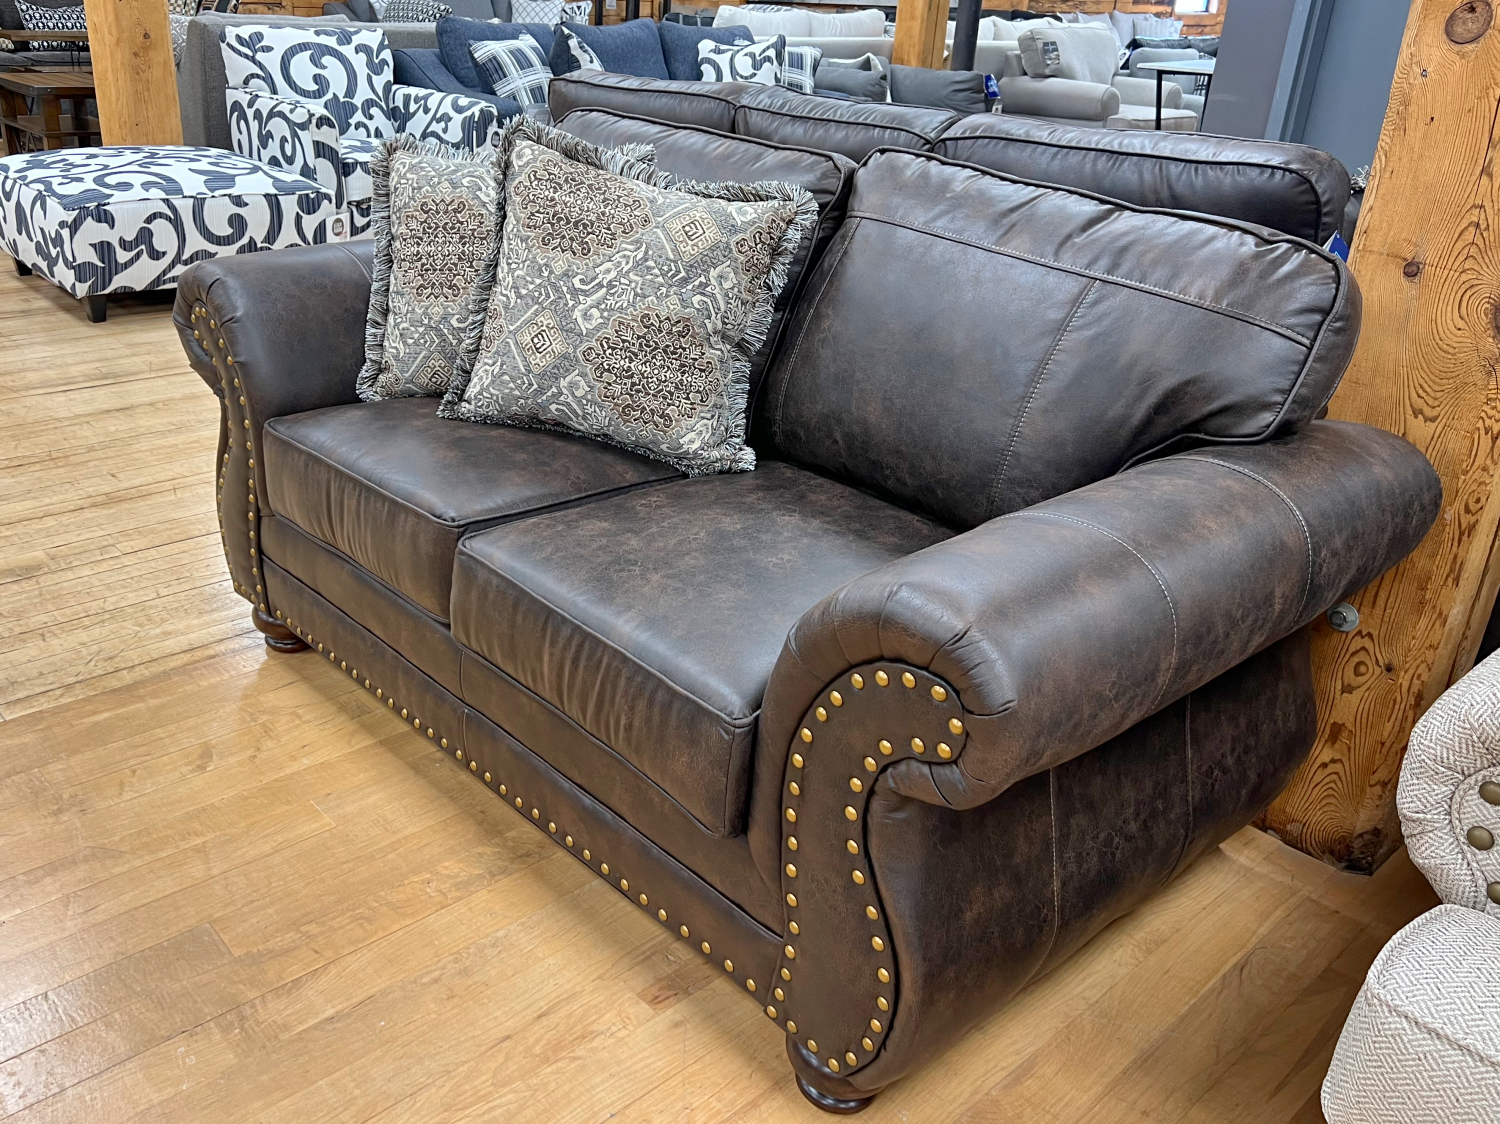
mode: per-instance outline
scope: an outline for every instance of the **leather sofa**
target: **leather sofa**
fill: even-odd
[[[855,167],[869,119],[809,121],[747,114],[761,135],[745,135],[732,105],[729,130],[666,123],[608,108],[572,108],[561,126],[598,143],[653,142],[661,167],[697,179],[790,179],[814,192],[822,222],[794,268],[754,376],[755,472],[692,478],[615,447],[555,432],[438,420],[433,399],[357,400],[371,268],[369,244],[324,245],[201,263],[182,280],[174,317],[191,363],[221,398],[224,426],[217,475],[228,569],[273,650],[328,660],[431,745],[727,975],[784,1034],[799,1088],[818,1106],[848,1113],[931,1057],[1263,809],[1308,751],[1316,728],[1308,633],[1326,610],[1409,553],[1439,512],[1439,480],[1415,448],[1382,430],[1318,419],[1356,343],[1360,296],[1345,266],[1296,236],[1221,218],[1141,208],[1073,188],[1036,184],[929,151],[881,148]],[[1121,172],[1119,182],[1166,180],[1179,200],[1233,200],[1242,164],[1206,158]],[[1254,205],[1300,227],[1337,213],[1302,177],[1261,168]],[[1049,149],[1053,176],[1085,172],[1082,152]]]

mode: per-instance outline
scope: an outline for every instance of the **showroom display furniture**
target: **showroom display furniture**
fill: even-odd
[[[1134,64],[1134,70],[1154,74],[1156,82],[1156,114],[1154,128],[1162,129],[1163,97],[1163,84],[1166,76],[1186,76],[1204,82],[1203,94],[1182,94],[1183,102],[1189,97],[1198,99],[1198,112],[1206,101],[1211,86],[1216,64],[1215,59],[1145,61]]]
[[[184,48],[177,75],[184,144],[233,151],[228,119],[226,92],[228,85],[218,32],[224,27],[250,24],[279,27],[347,25],[349,21],[343,17],[298,17],[267,15],[229,15],[205,13],[189,20]],[[391,50],[431,48],[437,44],[433,25],[381,24]]]
[[[7,152],[18,153],[37,149],[48,150],[101,143],[99,121],[88,114],[88,104],[94,96],[93,74],[86,70],[49,70],[45,71],[0,71],[0,127]],[[35,102],[35,114],[28,111],[28,102]],[[65,103],[69,112],[62,112]]]
[[[783,1030],[799,1085],[815,1104],[850,1112],[943,1047],[1260,810],[1304,756],[1315,726],[1306,626],[1408,552],[1433,521],[1440,499],[1431,467],[1403,441],[1371,428],[1314,421],[1348,359],[1358,328],[1358,293],[1342,263],[1296,238],[1219,219],[1140,210],[1089,194],[1028,183],[920,151],[882,150],[854,171],[825,120],[818,147],[781,139],[682,129],[612,111],[571,112],[561,124],[594,143],[653,142],[661,168],[700,179],[776,179],[807,185],[820,206],[820,230],[789,281],[752,407],[755,472],[684,479],[662,463],[563,433],[439,420],[434,399],[357,400],[372,263],[369,246],[317,247],[200,266],[183,280],[174,317],[191,363],[222,400],[219,502],[230,575],[274,649],[310,648],[726,974]]]
[[[552,116],[559,121],[578,109],[595,108],[837,152],[858,162],[883,145],[930,152],[1026,179],[1076,187],[1140,206],[1196,211],[1263,225],[1323,245],[1342,225],[1350,196],[1350,177],[1339,161],[1328,153],[1298,144],[1196,134],[1135,133],[1056,125],[1003,114],[967,114],[890,104],[855,104],[779,90],[715,83],[660,81],[597,73],[554,78],[550,88]]]
[[[1017,51],[1007,53],[998,78],[1005,112],[1061,123],[1113,129],[1135,129],[1156,121],[1156,82],[1118,73],[1119,54],[1113,35],[1098,26],[1080,25],[1031,29],[1021,33]],[[1165,91],[1158,129],[1193,132],[1198,126],[1198,114],[1181,108],[1183,92],[1174,83]],[[1032,75],[1027,59],[1054,59],[1055,76]]]
[[[1446,904],[1424,914],[1395,935],[1374,961],[1343,1029],[1321,1095],[1328,1124],[1483,1124],[1494,1119],[1500,1094],[1500,860],[1494,841],[1500,837],[1500,655],[1492,655],[1447,690],[1415,725],[1401,772],[1397,804],[1410,856]]]
[[[1153,78],[1151,74],[1140,68],[1147,63],[1203,60],[1206,56],[1197,50],[1186,48],[1140,48],[1131,52],[1128,67],[1129,73],[1136,78]],[[1167,79],[1183,89],[1181,108],[1189,109],[1198,114],[1201,121],[1206,100],[1206,92],[1210,83],[1200,76],[1173,76],[1169,70]],[[1197,92],[1201,83],[1204,93]]]
[[[0,249],[11,255],[23,275],[36,273],[84,301],[89,321],[105,320],[107,294],[172,288],[190,265],[209,258],[332,241],[341,236],[333,196],[319,184],[219,150],[165,146],[161,147],[97,147],[22,154],[0,158]]]
[[[348,216],[349,237],[361,237],[369,230],[373,192],[370,163],[379,145],[398,133],[472,152],[493,145],[499,136],[500,117],[494,105],[461,96],[394,85],[392,56],[384,34],[379,28],[323,27],[265,28],[252,25],[220,29],[227,68],[232,55],[255,65],[243,89],[232,84],[226,89],[230,135],[236,153],[322,184],[334,197],[336,208]],[[307,75],[287,77],[287,65],[274,60],[297,57],[311,44],[332,57],[311,56]]]

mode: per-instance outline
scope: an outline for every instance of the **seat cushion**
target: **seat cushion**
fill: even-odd
[[[272,510],[321,542],[342,553],[440,620],[448,620],[454,553],[464,534],[508,520],[677,476],[670,467],[600,443],[545,431],[437,419],[432,400],[412,398],[339,406],[272,420],[265,428],[264,449],[268,498]]]
[[[803,612],[852,578],[948,537],[949,530],[870,496],[786,463],[768,462],[752,473],[694,478],[487,530],[463,540],[455,566],[452,624],[455,638],[598,738],[679,802],[703,827],[722,836],[743,830],[752,748],[764,688],[790,628]]]

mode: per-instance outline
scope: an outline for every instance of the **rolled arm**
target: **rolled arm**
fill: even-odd
[[[355,383],[363,360],[374,243],[362,242],[317,245],[203,261],[189,268],[179,282],[173,318],[190,363],[222,402],[218,501],[225,551],[235,588],[263,613],[270,612],[259,581],[257,529],[264,492],[264,462],[258,458],[262,427],[270,418],[358,400]]]
[[[1104,121],[1118,112],[1121,101],[1121,93],[1112,86],[1060,78],[1007,77],[999,79],[1005,113],[1078,120]]]
[[[1122,104],[1156,106],[1156,83],[1154,79],[1137,78],[1124,75],[1117,75],[1112,80],[1112,85],[1120,93]],[[1182,108],[1183,90],[1176,82],[1164,81],[1162,85],[1162,108]]]
[[[393,86],[392,105],[398,130],[421,141],[431,141],[472,151],[494,148],[498,141],[500,127],[504,118],[495,105],[476,98],[407,86]]]
[[[1318,422],[1297,433],[1259,445],[1211,447],[1155,461],[1025,510],[1002,517],[856,579],[807,612],[790,633],[767,688],[757,751],[757,776],[779,777],[803,714],[820,692],[852,667],[878,660],[898,661],[929,672],[955,692],[962,705],[966,745],[950,760],[910,760],[893,767],[891,781],[905,795],[962,809],[986,802],[1018,781],[1085,753],[1307,623],[1393,565],[1416,546],[1437,516],[1442,494],[1436,473],[1416,448],[1392,434],[1350,423]]]
[[[285,170],[322,185],[333,194],[336,208],[342,210],[346,204],[346,193],[341,168],[338,126],[333,117],[316,104],[243,89],[230,88],[225,91],[231,140],[237,154],[270,166]]]
[[[1500,808],[1480,796],[1481,785],[1500,782],[1500,652],[1482,662],[1440,696],[1413,729],[1399,781],[1397,806],[1410,856],[1444,901],[1500,917],[1500,905],[1488,899],[1487,887],[1500,881],[1500,849],[1492,845],[1500,836]]]

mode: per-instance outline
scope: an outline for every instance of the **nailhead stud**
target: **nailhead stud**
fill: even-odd
[[[903,672],[901,677],[903,685],[908,688],[914,688],[916,684],[915,677],[909,672]]]

